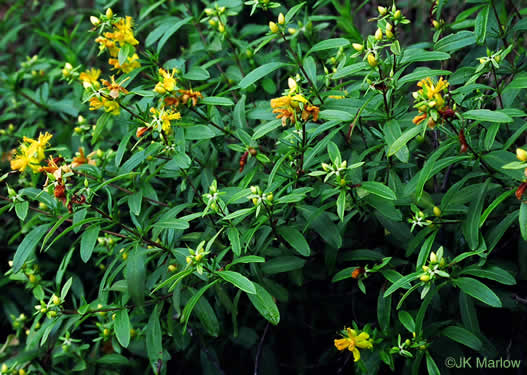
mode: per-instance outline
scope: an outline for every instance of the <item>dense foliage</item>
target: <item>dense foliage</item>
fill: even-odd
[[[493,0],[404,2],[389,4],[350,0],[181,2],[166,0],[41,2],[20,0],[0,4],[0,85],[2,174],[0,178],[2,265],[0,374],[187,374],[275,374],[364,373],[448,374],[467,357],[484,359],[487,366],[525,366],[527,287],[527,202],[523,201],[527,183],[526,111],[527,65],[526,52],[527,8],[522,2]]]

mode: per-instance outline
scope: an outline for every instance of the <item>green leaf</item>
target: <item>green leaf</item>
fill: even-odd
[[[154,309],[149,318],[146,328],[146,346],[148,357],[150,361],[151,365],[155,365],[158,359],[162,358],[163,350],[162,340],[163,334],[161,329],[160,318],[160,304],[156,304]]]
[[[399,320],[404,327],[411,333],[415,332],[415,322],[413,318],[409,312],[402,310],[398,311],[398,316]]]
[[[29,202],[28,201],[24,201],[22,202],[17,202],[14,204],[15,210],[17,216],[20,220],[24,221],[27,215],[29,206]]]
[[[456,51],[465,47],[474,45],[476,42],[476,37],[474,33],[469,31],[464,30],[453,34],[451,34],[441,39],[435,43],[434,48],[437,51],[446,52],[450,53]]]
[[[133,54],[135,50],[133,46],[128,43],[124,43],[119,50],[118,55],[118,61],[120,65],[122,65],[127,61],[128,57],[132,55]]]
[[[155,227],[166,229],[169,229],[184,230],[189,228],[189,222],[185,220],[174,218],[171,218],[167,219],[161,220],[153,224],[154,228]]]
[[[343,68],[338,68],[336,72],[330,77],[335,80],[343,78],[354,75],[368,68],[370,68],[369,67],[368,63],[364,62],[359,62],[354,64],[346,66]]]
[[[436,51],[427,51],[423,49],[419,48],[409,48],[404,50],[404,54],[399,64],[402,65],[408,64],[416,62],[436,61],[447,60],[451,57],[448,53]]]
[[[293,18],[296,14],[303,6],[306,2],[304,1],[294,6],[286,13],[285,18],[285,24],[288,24]]]
[[[368,192],[388,200],[396,200],[396,194],[387,186],[381,183],[373,181],[366,181],[362,182],[360,187]]]
[[[97,141],[103,130],[108,127],[113,123],[113,115],[110,113],[105,113],[98,117],[95,128],[92,133],[92,137],[91,144],[94,145]]]
[[[63,302],[65,298],[66,298],[73,281],[73,279],[74,278],[70,277],[63,286],[60,293],[60,297]]]
[[[201,67],[191,67],[188,72],[183,75],[183,78],[188,80],[203,81],[208,80],[210,77],[210,73],[205,69]]]
[[[44,235],[48,230],[51,226],[51,224],[44,224],[36,227],[27,234],[17,248],[13,260],[13,266],[12,268],[14,273],[18,272],[21,269],[25,262],[34,251],[36,247]]]
[[[497,295],[489,288],[481,282],[475,279],[467,277],[463,277],[456,279],[452,280],[453,284],[458,287],[464,292],[469,295],[479,300],[484,303],[493,307],[502,307],[501,301]]]
[[[513,122],[513,119],[505,113],[498,111],[493,111],[486,109],[473,109],[475,110],[470,110],[463,113],[463,118],[479,121],[489,122],[504,123],[508,123]]]
[[[227,235],[229,240],[231,244],[232,249],[235,255],[238,256],[241,254],[241,247],[239,231],[236,228],[232,227],[227,229]]]
[[[200,101],[203,104],[218,106],[233,106],[234,102],[230,99],[229,98],[221,97],[209,96],[211,97],[206,97]]]
[[[219,271],[215,273],[226,281],[232,284],[241,290],[249,294],[255,294],[256,292],[254,285],[250,280],[241,274],[233,271]]]
[[[397,81],[399,87],[407,83],[418,81],[428,77],[449,75],[453,72],[446,70],[440,70],[434,69],[425,68],[421,69],[417,69],[413,72],[409,74],[404,76]]]
[[[342,222],[344,221],[345,210],[346,202],[346,192],[347,191],[343,190],[339,193],[339,196],[337,200],[337,211],[338,215]]]
[[[256,140],[264,136],[270,132],[280,127],[281,127],[281,120],[273,120],[271,121],[258,126],[255,130],[252,137],[253,140]]]
[[[117,312],[115,318],[114,325],[115,323],[115,331],[117,339],[121,345],[126,348],[130,342],[130,332],[131,326],[128,312],[126,308],[124,308]]]
[[[138,191],[128,196],[128,203],[130,210],[130,212],[136,216],[140,214],[141,210],[141,206],[142,202],[143,194],[141,190],[138,190]]]
[[[478,14],[475,21],[475,31],[476,41],[478,45],[484,44],[486,38],[489,13],[490,6],[488,5],[482,9]]]
[[[482,344],[479,338],[473,334],[473,333],[466,329],[458,326],[449,326],[442,330],[442,335],[447,337],[454,341],[458,342],[477,351],[481,350]]]
[[[243,263],[263,263],[265,262],[265,258],[259,256],[251,255],[247,255],[249,256],[245,256],[238,258],[234,259],[231,263],[226,266],[226,270],[230,268],[236,264]]]
[[[478,246],[479,242],[479,232],[481,216],[485,200],[485,197],[488,186],[490,180],[488,178],[479,191],[477,198],[472,201],[469,207],[466,218],[462,226],[463,234],[471,250],[475,250]]]
[[[422,273],[420,270],[419,272],[415,272],[400,278],[396,281],[385,291],[384,296],[385,297],[389,296],[400,288],[407,283],[416,279],[420,277]]]
[[[507,85],[506,90],[515,89],[523,89],[527,88],[527,74],[525,74],[516,77]]]
[[[157,49],[157,53],[159,53],[163,47],[170,37],[182,27],[191,21],[193,17],[187,17],[173,24],[166,30],[161,38],[158,43]]]
[[[426,356],[426,360],[427,370],[429,375],[441,375],[441,373],[437,365],[432,357],[429,352],[430,351],[426,351],[425,356]]]
[[[389,157],[394,155],[400,150],[412,139],[422,132],[424,125],[420,125],[418,126],[412,127],[401,134],[391,145],[388,152]]]
[[[84,263],[88,262],[91,257],[92,253],[98,237],[100,230],[100,225],[93,225],[86,229],[83,234],[81,238],[80,253],[81,258]]]
[[[276,62],[265,64],[255,69],[248,74],[240,81],[239,85],[242,89],[246,89],[248,87],[252,84],[261,79],[268,76],[273,72],[278,69],[290,65],[286,63]]]
[[[327,109],[329,110],[324,110],[319,113],[319,117],[322,119],[327,120],[335,120],[343,122],[348,122],[353,120],[355,116],[348,112],[340,110],[333,110]]]
[[[527,203],[522,202],[520,208],[519,219],[519,223],[521,235],[524,240],[527,241]]]
[[[214,137],[217,135],[216,132],[209,127],[204,125],[196,125],[189,127],[185,128],[185,139],[188,140],[196,140],[209,139]]]
[[[258,312],[267,320],[273,325],[277,325],[280,320],[280,314],[278,309],[274,301],[272,296],[268,293],[266,289],[254,282],[254,285],[256,290],[256,294],[248,294],[249,299]]]
[[[182,313],[181,320],[184,326],[183,329],[183,334],[186,330],[187,324],[193,309],[196,304],[203,294],[211,287],[220,281],[220,279],[217,279],[209,283],[204,286],[198,291],[188,300]]]
[[[296,250],[300,254],[304,256],[309,256],[311,251],[308,243],[304,237],[302,233],[295,228],[290,226],[282,226],[277,229],[280,236]]]
[[[220,324],[214,310],[206,298],[202,296],[197,302],[194,308],[194,313],[201,323],[202,325],[209,334],[214,337],[218,337],[220,332]]]
[[[306,55],[308,55],[314,52],[343,47],[350,45],[350,41],[344,38],[333,38],[331,39],[324,40],[320,42],[319,42],[312,47],[307,53]]]
[[[497,266],[493,265],[489,266],[486,268],[482,268],[479,266],[475,265],[463,269],[460,273],[460,275],[469,275],[488,279],[493,280],[502,284],[507,285],[515,285],[516,281],[513,275],[501,268]]]
[[[476,334],[480,332],[479,324],[476,310],[474,305],[473,298],[469,296],[464,292],[460,291],[459,295],[459,299],[460,313],[462,321],[465,327],[472,332]]]
[[[268,274],[275,274],[279,273],[292,271],[297,269],[301,269],[305,264],[306,260],[295,256],[280,256],[267,261],[261,268],[263,273]]]
[[[379,292],[377,303],[377,317],[381,330],[385,333],[387,332],[390,326],[391,307],[392,299],[391,295],[384,299],[382,287]]]
[[[146,268],[145,249],[137,246],[128,257],[126,277],[127,281],[128,291],[133,301],[139,306],[143,306],[144,302]]]

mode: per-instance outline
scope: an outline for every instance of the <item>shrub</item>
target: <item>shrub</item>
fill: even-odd
[[[96,3],[97,10],[69,7],[63,2],[3,5],[1,46],[10,52],[1,57],[2,121],[0,144],[3,154],[2,207],[4,255],[1,302],[9,331],[0,350],[1,374],[98,373],[169,373],[182,372],[279,374],[332,372],[439,374],[464,365],[463,358],[475,357],[483,367],[522,365],[525,324],[525,288],[517,283],[527,279],[527,232],[525,123],[525,37],[527,8],[518,9],[513,2],[483,0],[466,4],[442,1],[419,7],[331,1],[287,2],[227,0],[202,4],[146,0]]]

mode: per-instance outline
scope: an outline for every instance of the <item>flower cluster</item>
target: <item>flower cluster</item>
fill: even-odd
[[[334,340],[334,345],[340,352],[347,349],[353,353],[354,360],[355,362],[359,361],[360,357],[360,353],[359,349],[373,349],[373,342],[368,333],[363,331],[358,334],[356,330],[349,328],[345,328],[341,333],[342,338]]]
[[[45,159],[45,149],[49,141],[52,137],[52,135],[46,132],[44,135],[41,132],[37,140],[26,137],[23,138],[23,143],[21,144],[10,164],[12,170],[16,170],[23,172],[29,167],[34,172],[39,172],[41,161]]]
[[[412,121],[417,125],[421,123],[428,118],[427,125],[429,128],[433,129],[438,121],[453,116],[453,110],[447,106],[443,94],[448,92],[449,83],[441,77],[437,83],[433,81],[430,77],[428,77],[418,82],[417,86],[422,88],[412,94],[415,100],[414,107],[418,109],[419,113]]]
[[[104,17],[106,22],[102,22],[96,17],[92,17],[92,23],[96,26],[102,25],[101,31],[104,31],[106,25],[110,25],[112,31],[103,32],[103,35],[96,38],[95,40],[99,45],[100,53],[107,49],[110,56],[108,63],[113,66],[113,69],[119,70],[124,73],[128,73],[141,66],[138,60],[139,58],[133,46],[140,43],[135,39],[133,31],[133,19],[128,16],[123,18],[114,16],[112,11],[109,7]],[[128,52],[123,60],[122,54],[121,48]]]
[[[286,126],[288,120],[293,124],[297,123],[299,116],[303,121],[307,121],[311,117],[315,123],[318,119],[320,108],[312,104],[302,95],[296,82],[293,78],[289,78],[288,83],[289,89],[286,95],[278,98],[272,99],[270,103],[273,113],[277,113],[277,119],[281,119],[282,123],[282,126]]]

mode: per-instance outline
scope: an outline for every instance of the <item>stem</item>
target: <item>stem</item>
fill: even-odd
[[[318,91],[316,87],[307,74],[299,58],[299,57],[292,48],[288,42],[285,35],[281,30],[280,33],[289,50],[293,56],[295,60],[296,63],[309,83],[313,89],[321,104],[324,104],[324,102]]]
[[[131,228],[122,223],[118,221],[114,221],[114,219],[103,211],[94,206],[90,204],[88,204],[90,208],[91,208],[101,215],[105,218],[115,223],[121,227],[121,228],[140,239],[142,241],[147,244],[169,252],[170,252],[170,249],[159,243],[142,237],[140,234]]]
[[[234,137],[233,133],[229,130],[225,129],[220,126],[216,124],[211,120],[206,117],[197,111],[194,107],[190,107],[191,111],[197,114],[199,117],[208,122],[214,127],[219,130],[223,132],[224,134],[229,135]]]
[[[390,111],[387,100],[386,93],[386,87],[384,83],[383,84],[382,90],[383,96],[384,104],[387,117],[389,118],[390,116]],[[380,67],[378,66],[377,66],[379,74],[381,81],[384,81],[384,76]]]
[[[305,146],[306,140],[306,124],[304,121],[302,124],[302,139],[300,159],[300,163],[299,168],[297,171],[297,175],[299,176],[303,174],[304,173],[303,169],[304,159]]]
[[[501,108],[502,110],[504,107],[500,89],[500,85],[498,81],[496,72],[494,67],[491,62],[490,67],[491,65],[491,71],[492,73],[496,84],[496,88],[498,100]]]
[[[260,359],[263,347],[263,343],[264,341],[269,328],[269,323],[268,321],[265,327],[264,332],[259,342],[255,359],[254,375],[258,375],[259,365],[259,359]]]

